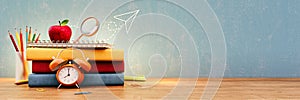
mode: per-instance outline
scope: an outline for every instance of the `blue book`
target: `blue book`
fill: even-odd
[[[86,74],[84,75],[84,79],[82,83],[78,86],[93,86],[110,85],[123,85],[124,83],[124,73],[102,73],[100,74]],[[56,86],[56,88],[59,84],[59,83],[56,78],[56,74],[30,74],[29,76],[28,83],[29,87],[41,87]]]

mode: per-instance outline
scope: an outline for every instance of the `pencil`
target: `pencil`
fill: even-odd
[[[35,41],[35,43],[37,43],[39,39],[40,35],[40,33],[39,33]]]
[[[35,41],[36,31],[33,35],[32,42],[34,42]]]
[[[16,52],[17,52],[19,57],[20,57],[20,60],[22,60],[21,53],[20,55],[18,47],[14,39],[12,33],[11,35],[10,31],[8,31],[9,35],[14,47]]]
[[[25,32],[26,36],[25,41],[25,45],[24,49],[26,50],[27,49],[28,37],[28,26],[26,26],[26,31]]]
[[[27,68],[27,64],[26,66],[27,63],[24,63],[24,61],[20,53],[16,43],[14,39],[12,34],[11,34],[9,30],[8,29],[8,33],[9,35],[11,40],[17,54],[22,62],[23,68],[25,66]],[[25,69],[23,70],[27,71],[23,74],[26,76],[24,76],[26,80],[29,80],[25,77],[28,77],[28,73],[27,69]],[[18,84],[22,84],[25,82],[21,80],[17,82],[14,84],[20,85]]]
[[[8,33],[12,42],[16,52],[19,52],[19,50],[12,35],[8,29]]]
[[[28,74],[29,76],[28,72],[29,74],[28,67],[28,63],[25,57],[24,56],[22,63],[23,61],[24,67],[23,65],[24,70],[23,75],[24,75],[24,79],[27,80],[28,80]]]
[[[25,39],[27,45],[28,39],[28,26],[26,26],[26,32],[25,30],[26,34],[26,38]]]
[[[28,79],[24,80],[20,80],[14,83],[17,85],[26,84],[28,83]]]
[[[29,29],[28,41],[30,41],[31,37],[31,26]]]
[[[21,51],[23,57],[24,53],[23,55],[24,48],[23,45],[23,38],[21,30],[21,27],[20,30],[20,39]]]
[[[26,79],[28,79],[28,69],[27,66],[28,68],[27,63],[24,53],[23,40],[23,38],[21,28],[20,29],[20,34],[21,48],[21,52],[23,67],[23,77]]]
[[[19,49],[21,45],[20,42],[20,38],[16,28],[15,27],[16,37],[16,38],[18,42],[18,47]]]
[[[21,56],[24,70],[23,75],[25,77],[26,79],[26,76],[27,72],[26,74],[25,64],[24,53],[23,42],[23,38],[21,30],[21,27],[20,30],[20,39],[21,49],[20,47],[21,51]]]

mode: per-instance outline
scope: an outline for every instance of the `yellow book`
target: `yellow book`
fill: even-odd
[[[27,48],[27,60],[53,60],[53,58],[59,58],[66,59],[70,60],[76,58],[83,58],[91,60],[100,61],[123,61],[124,59],[124,52],[123,50],[115,49],[95,49],[97,50],[91,49],[75,49],[57,48]]]

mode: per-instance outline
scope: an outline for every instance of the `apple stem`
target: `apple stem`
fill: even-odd
[[[61,27],[61,22],[59,20],[59,24]]]

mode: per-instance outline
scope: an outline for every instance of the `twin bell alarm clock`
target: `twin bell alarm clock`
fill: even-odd
[[[56,77],[57,81],[61,84],[56,88],[60,88],[61,86],[65,86],[69,87],[71,86],[75,86],[80,89],[79,84],[81,84],[84,79],[84,71],[88,72],[91,68],[91,66],[84,54],[80,49],[76,49],[70,48],[68,49],[64,49],[60,51],[56,57],[53,57],[53,61],[49,64],[49,67],[51,71],[57,71],[56,73]],[[78,55],[79,54],[81,55]]]

